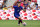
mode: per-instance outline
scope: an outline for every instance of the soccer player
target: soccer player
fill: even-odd
[[[18,25],[20,25],[20,23],[23,23],[20,16],[19,12],[24,8],[22,7],[20,2],[19,2],[14,3],[18,5],[13,5],[14,10],[15,8],[14,13],[14,15],[18,20],[19,18]]]

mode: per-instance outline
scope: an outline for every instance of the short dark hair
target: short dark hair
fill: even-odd
[[[27,0],[23,0],[25,1]]]
[[[20,3],[22,2],[18,2],[16,3]]]

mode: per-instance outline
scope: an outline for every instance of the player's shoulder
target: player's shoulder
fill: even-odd
[[[17,7],[15,4],[13,7]]]
[[[22,7],[21,5],[20,7]]]
[[[21,5],[20,7],[22,7]]]
[[[17,5],[12,5],[15,6],[17,7]]]
[[[24,9],[22,8],[24,7],[20,6],[21,9]]]

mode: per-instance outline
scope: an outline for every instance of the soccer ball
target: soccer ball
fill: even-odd
[[[26,26],[26,23],[24,21],[23,26]]]

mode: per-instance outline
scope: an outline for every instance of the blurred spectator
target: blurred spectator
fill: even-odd
[[[29,4],[31,8],[32,10],[35,3],[30,1]]]
[[[21,0],[21,3],[23,1],[24,3],[24,0]]]
[[[4,8],[6,5],[5,4],[7,0],[3,0],[2,8]]]
[[[23,2],[27,0],[25,0],[18,0],[16,1]]]
[[[35,10],[39,10],[37,7]]]
[[[28,1],[24,0],[18,0],[21,2],[21,6],[24,8],[22,9],[26,8],[28,10],[39,10],[40,8],[38,8],[38,6],[37,2],[32,2],[32,0],[26,0]],[[24,5],[23,6],[23,4],[24,4]]]
[[[0,8],[2,8],[2,6],[3,0],[0,0]]]
[[[27,0],[30,1],[32,0]]]
[[[33,10],[37,9],[36,8],[36,5],[34,4]]]
[[[4,4],[5,4],[7,0],[4,0]]]
[[[26,8],[28,6],[28,4],[25,0],[24,6],[25,5]]]
[[[27,0],[27,2],[30,2],[32,0]]]
[[[40,11],[40,6],[38,8]]]
[[[38,4],[36,3],[35,2],[36,8],[38,8]]]
[[[22,8],[24,4],[22,1],[21,4]]]
[[[7,5],[2,5],[2,9],[3,8]]]
[[[8,10],[6,6],[4,6],[3,10]]]
[[[32,0],[19,0],[17,2],[16,1],[14,5],[16,5],[18,4],[16,3],[20,1],[21,2],[21,6],[23,7],[24,10],[24,8],[28,10],[40,10],[40,6],[39,8],[37,2],[32,2]],[[0,8],[6,8],[5,7],[6,5],[5,4],[7,0],[1,0],[0,3]],[[4,10],[5,9],[3,9],[3,10]]]
[[[0,0],[0,8],[3,8],[7,0]]]
[[[30,5],[28,5],[27,10],[28,10],[32,9],[30,7]]]
[[[2,7],[2,3],[0,3],[0,9]]]
[[[36,3],[35,2],[36,8],[36,10],[40,10],[38,8],[38,4]]]
[[[24,4],[23,6],[23,10],[25,8]]]

